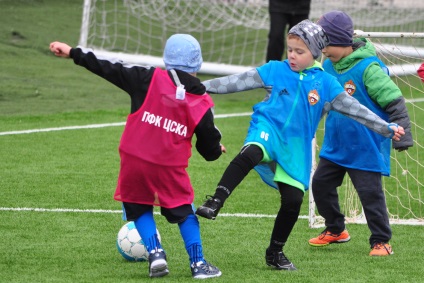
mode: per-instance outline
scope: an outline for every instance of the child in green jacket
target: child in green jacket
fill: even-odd
[[[340,209],[338,198],[337,189],[342,183],[346,172],[351,179],[360,199],[371,234],[369,241],[371,249],[370,256],[386,256],[393,253],[391,245],[389,244],[392,234],[390,226],[381,177],[390,175],[390,157],[391,145],[399,151],[406,150],[414,144],[410,130],[410,121],[404,99],[400,90],[388,75],[386,66],[376,57],[376,51],[372,43],[364,39],[353,40],[353,23],[351,18],[345,13],[341,11],[332,11],[323,15],[317,22],[326,32],[331,43],[321,51],[327,58],[323,64],[324,70],[336,77],[347,93],[356,99],[363,105],[388,122],[398,124],[404,128],[405,134],[399,141],[386,139],[358,123],[331,110],[326,119],[324,140],[320,153],[320,160],[312,180],[312,190],[317,209],[321,216],[325,218],[326,229],[317,237],[309,240],[311,246],[325,246],[332,243],[343,243],[350,240],[350,236],[345,227],[345,219]]]

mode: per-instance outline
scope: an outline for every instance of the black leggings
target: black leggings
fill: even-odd
[[[250,144],[244,146],[241,150],[239,154],[232,160],[226,169],[221,179],[218,184],[215,194],[215,197],[219,198],[223,203],[233,191],[241,182],[253,168],[261,162],[263,158],[263,152],[261,148],[256,145]]]
[[[277,216],[275,220],[273,231],[272,230],[270,245],[271,249],[280,250],[280,249],[276,247],[284,246],[299,216],[301,207],[303,200],[304,192],[301,190],[288,184],[277,182],[279,190],[281,197],[281,204]]]

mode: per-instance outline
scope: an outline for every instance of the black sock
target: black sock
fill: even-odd
[[[285,244],[284,242],[280,242],[275,240],[271,240],[270,243],[268,250],[271,251],[275,251],[279,252],[282,251]]]
[[[221,185],[218,185],[215,192],[214,198],[218,198],[223,204],[227,198],[228,198],[231,193],[231,191],[225,187]]]

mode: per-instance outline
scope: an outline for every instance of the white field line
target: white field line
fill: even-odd
[[[107,127],[124,126],[126,122],[118,122],[114,123],[97,124],[85,125],[75,126],[57,127],[53,128],[35,129],[28,130],[12,131],[0,132],[0,136],[7,135],[29,134],[33,133],[48,132],[56,131],[73,130],[85,129],[102,128]],[[225,114],[215,115],[214,119],[225,118],[234,117],[249,116],[253,113],[250,112],[244,112],[246,113],[241,113]]]
[[[7,207],[0,207],[0,211],[24,212],[29,211],[33,212],[50,213],[92,213],[115,214],[122,214],[122,210],[113,210],[91,209],[81,209],[59,208],[54,208],[50,209],[44,208],[35,208],[21,207],[17,208]],[[270,218],[274,219],[277,215],[261,214],[235,213],[220,213],[219,217],[244,218]],[[390,219],[390,224],[393,225],[397,224],[400,225],[412,225],[423,226],[424,222],[421,220],[413,219],[400,221],[396,219]],[[308,220],[310,216],[304,215],[300,215],[298,219]],[[356,224],[366,224],[366,220],[361,222],[356,222]],[[154,212],[155,215],[160,215],[160,212]],[[321,225],[314,228],[320,228],[325,226]]]
[[[24,212],[29,211],[33,212],[37,212],[58,213],[93,213],[116,214],[122,214],[122,210],[113,210],[91,209],[81,209],[59,208],[48,209],[46,208],[34,208],[22,207],[18,208],[6,207],[0,207],[0,211]],[[235,213],[220,213],[219,217],[244,218],[270,218],[274,219],[277,215],[261,214]],[[400,221],[395,219],[390,219],[390,225],[412,225],[423,226],[424,222],[420,220],[413,219]],[[304,215],[300,215],[298,219],[308,220],[310,216]],[[356,224],[366,224],[366,220],[361,222],[356,222]],[[320,228],[325,226],[321,225],[314,228]],[[157,215],[160,215],[160,212],[153,212]]]
[[[116,214],[121,214],[123,210],[113,210],[91,209],[80,209],[58,208],[49,209],[45,208],[34,208],[22,207],[16,208],[4,207],[0,207],[0,211],[14,211],[19,212],[23,211],[44,212],[49,212],[82,213],[93,213]],[[220,213],[219,216],[222,217],[226,217],[249,218],[275,218],[277,215],[257,214],[235,213],[234,214],[226,213]],[[307,219],[307,216],[300,216],[298,218]],[[161,212],[155,212],[153,213],[159,215]]]

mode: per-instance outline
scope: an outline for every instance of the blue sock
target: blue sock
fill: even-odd
[[[184,222],[178,224],[179,226],[180,232],[185,244],[185,247],[190,259],[190,263],[196,263],[200,261],[205,261],[203,256],[202,245],[200,234],[200,228],[199,223],[197,218],[194,214],[190,214]]]
[[[149,253],[154,250],[157,249],[162,249],[161,243],[160,242],[157,236],[156,224],[153,215],[153,209],[150,211],[146,212],[137,219],[134,222],[137,229],[141,237],[142,238],[147,250]]]

